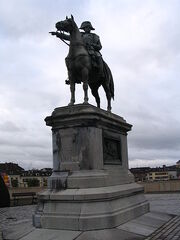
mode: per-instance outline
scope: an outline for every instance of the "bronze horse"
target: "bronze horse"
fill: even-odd
[[[70,86],[71,94],[71,99],[69,105],[73,105],[75,102],[75,83],[83,83],[84,97],[84,103],[88,103],[88,84],[91,89],[92,95],[96,98],[97,107],[100,107],[100,98],[98,92],[98,88],[102,85],[106,94],[108,105],[106,110],[111,111],[111,98],[115,99],[114,98],[114,87],[113,78],[110,70],[107,64],[103,60],[103,76],[98,76],[91,62],[91,58],[88,53],[82,39],[81,34],[78,27],[74,20],[73,16],[71,14],[71,18],[67,18],[63,21],[57,22],[56,25],[57,30],[61,33],[65,31],[65,32],[69,33],[69,40],[70,40],[68,57],[67,55],[66,60],[66,65],[68,70],[68,74]]]

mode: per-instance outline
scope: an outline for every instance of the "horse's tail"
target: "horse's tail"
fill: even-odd
[[[110,88],[111,96],[113,99],[114,101],[114,83],[112,74],[110,69],[109,68],[109,73],[110,77],[109,75],[110,80],[109,84]]]
[[[114,101],[114,86],[113,77],[110,69],[105,61],[103,60],[104,65],[104,69],[105,77],[106,80],[109,84],[109,91],[110,89],[111,96],[113,99]]]

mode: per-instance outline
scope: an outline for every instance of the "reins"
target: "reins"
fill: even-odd
[[[63,38],[59,38],[67,45],[70,46],[70,44],[68,44]],[[60,33],[64,34],[64,31],[59,30],[60,32]]]
[[[71,46],[84,46],[84,44],[82,43],[73,43],[75,44],[71,43]],[[63,38],[59,38],[67,45],[70,46],[70,44],[66,42]],[[64,34],[64,31],[59,30],[62,35]],[[57,30],[57,32],[58,32],[58,31]]]

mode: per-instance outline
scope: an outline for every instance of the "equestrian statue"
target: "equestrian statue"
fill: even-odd
[[[80,32],[78,27],[74,20],[72,14],[70,18],[66,17],[64,21],[57,22],[55,26],[57,30],[56,32],[48,32],[53,35],[59,38],[69,46],[69,51],[68,55],[65,59],[66,64],[68,72],[68,80],[66,80],[66,84],[70,84],[71,95],[71,99],[69,105],[73,105],[75,102],[75,83],[83,83],[84,97],[84,104],[88,103],[88,84],[90,88],[93,96],[95,97],[97,105],[100,109],[100,98],[98,92],[99,87],[102,85],[106,94],[108,104],[106,109],[111,112],[111,98],[115,99],[114,98],[114,86],[112,74],[110,69],[106,63],[103,59],[100,51],[102,47],[99,36],[94,33],[91,33],[91,30],[95,30],[92,26],[91,22],[87,21],[83,22],[80,28],[85,32]],[[70,43],[65,42],[69,41]]]

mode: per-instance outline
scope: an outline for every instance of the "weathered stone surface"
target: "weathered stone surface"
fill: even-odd
[[[132,126],[126,122],[123,118],[116,115],[97,108],[91,105],[86,105],[81,104],[68,107],[56,108],[50,117],[45,119],[47,125],[52,126],[53,140],[53,163],[54,171],[62,171],[67,170],[71,171],[84,170],[102,170],[105,166],[103,153],[104,155],[103,144],[105,138],[113,141],[118,141],[120,145],[120,153],[121,157],[120,161],[114,159],[114,164],[120,163],[119,164],[122,170],[127,170],[128,165],[127,146],[127,132],[130,131]],[[113,142],[109,146],[109,151],[113,151]],[[115,157],[114,152],[110,153]],[[107,151],[107,145],[106,147],[106,153]]]
[[[34,227],[32,225],[32,221],[22,221],[24,222],[20,222],[13,225],[7,229],[6,228],[3,232],[3,238],[1,239],[6,240],[18,240],[25,236],[27,234],[28,234],[34,230]]]
[[[136,220],[137,224],[139,222],[141,224],[153,227],[157,227],[155,226],[159,227],[163,225],[164,222],[165,224],[165,221],[161,219],[159,219],[152,217],[144,215],[137,219]]]
[[[26,236],[20,239],[23,240],[39,240],[37,239],[46,240],[71,240],[76,239],[80,232],[76,231],[71,231],[59,230],[41,229],[36,229]]]
[[[37,211],[34,218],[35,218],[34,223],[39,222],[39,217],[41,214],[40,227],[45,228],[61,229],[78,230],[86,230],[110,228],[114,227],[131,219],[133,219],[149,211],[149,205],[145,198],[143,194],[143,188],[134,182],[130,184],[118,185],[106,187],[98,188],[76,189],[69,189],[61,191],[53,191],[49,190],[49,193],[45,193],[50,196],[48,200],[42,198],[43,204],[42,203],[43,208]]]
[[[102,125],[106,125],[107,128],[118,130],[130,131],[132,126],[132,125],[127,123],[123,118],[117,115],[98,108],[92,105],[88,104],[77,104],[77,105],[62,107],[57,108],[53,111],[52,115],[45,118],[46,124],[49,126],[56,127],[54,128],[61,126],[61,128],[64,128],[74,126],[82,126],[82,119],[84,122],[84,126],[88,127],[89,126],[102,127]],[[118,128],[121,127],[121,129]]]
[[[149,226],[144,225],[134,222],[130,221],[126,223],[119,226],[118,229],[119,229],[129,232],[139,234],[145,236],[147,236],[154,232],[156,229],[156,228]]]
[[[134,178],[133,177],[129,171],[119,166],[113,166],[107,165],[109,166],[104,166],[104,170],[85,170],[75,171],[70,174],[67,179],[67,184],[68,188],[92,188],[110,186],[118,185],[123,184],[128,184],[134,182]]]
[[[68,171],[64,171],[60,172],[53,172],[53,173],[48,179],[48,188],[51,189],[55,189],[62,190],[67,188],[67,180],[69,173]]]
[[[144,225],[143,220],[144,216],[136,218],[121,225],[117,227],[120,230],[127,233],[131,233],[131,235],[123,235],[119,234],[119,239],[121,240],[125,237],[132,236],[130,239],[134,240],[136,235],[143,235],[145,239],[151,239],[155,238],[159,239],[170,231],[173,237],[179,239],[180,235],[177,231],[180,227],[180,220],[179,222],[180,215],[174,218],[170,211],[175,212],[179,215],[179,201],[180,193],[169,194],[154,194],[152,195],[148,194],[145,196],[149,199],[152,210],[156,209],[158,206],[160,212],[155,212],[153,211],[145,214],[146,217],[150,216]],[[32,212],[34,211],[35,205],[29,206],[6,208],[0,209],[0,229],[3,231],[5,238],[11,237],[10,239],[16,240],[23,235],[18,235],[18,233],[22,234],[27,237],[22,240],[28,240],[31,235],[31,240],[38,239],[35,234],[35,232],[39,234],[39,233],[43,231],[47,234],[41,235],[40,239],[45,239],[50,237],[47,233],[49,231],[54,240],[63,239],[72,240],[82,240],[81,237],[93,239],[107,239],[103,237],[104,232],[109,239],[115,239],[115,232],[112,232],[112,229],[89,231],[83,232],[55,230],[37,229],[34,231],[30,220]],[[151,227],[152,219],[159,219],[165,222],[168,221],[168,222],[164,224],[155,232],[154,232],[159,226]],[[26,227],[22,227],[22,222],[28,226]],[[32,236],[32,233],[27,234],[29,230],[34,232]],[[147,238],[148,233],[153,235]],[[53,231],[57,234],[54,237]],[[161,203],[163,204],[161,209]],[[16,217],[16,222],[14,218],[14,217]],[[138,220],[142,218],[142,221]],[[65,234],[69,232],[69,235]],[[74,234],[73,236],[70,234]],[[75,234],[78,233],[78,235]]]
[[[132,220],[117,227],[119,229],[134,233],[143,235],[144,236],[148,236],[153,233],[156,229],[164,224],[173,217],[169,215],[170,214],[155,212],[151,212],[144,214],[144,215]]]
[[[180,201],[178,199],[180,198],[179,193],[169,193],[165,195],[165,197],[164,198],[164,194],[148,194],[146,195],[148,199],[151,203],[150,205],[151,211],[161,212],[163,213],[165,212],[171,214],[178,215],[176,214],[180,215]]]
[[[39,193],[39,202],[33,220],[35,226],[41,228],[76,230],[88,230],[112,228],[137,217],[149,211],[149,205],[143,194],[143,188],[134,182],[134,178],[128,169],[127,132],[130,131],[132,126],[126,122],[123,118],[90,105],[79,104],[69,107],[64,107],[55,109],[51,116],[45,119],[47,125],[52,126],[53,146],[53,173],[49,180],[49,190],[44,193]]]
[[[131,183],[129,184],[119,185],[103,187],[99,188],[95,188],[77,189],[69,189],[56,191],[54,190],[47,190],[44,192],[39,193],[38,196],[40,199],[49,200],[60,200],[58,201],[64,200],[68,201],[71,200],[81,202],[79,201],[90,200],[88,201],[95,200],[99,200],[97,201],[119,198],[126,198],[124,197],[140,194],[144,193],[143,192],[143,187],[135,183]]]
[[[168,214],[164,212],[163,213],[159,212],[156,212],[152,210],[151,212],[147,213],[146,212],[146,216],[152,217],[156,219],[160,219],[161,220],[166,221],[170,220],[173,216],[172,214]],[[147,196],[146,197],[147,199]]]
[[[122,230],[116,229],[107,229],[109,230],[92,231],[88,231],[81,234],[77,239],[78,240],[139,240],[144,239],[144,236],[143,236],[136,234],[127,232]]]

